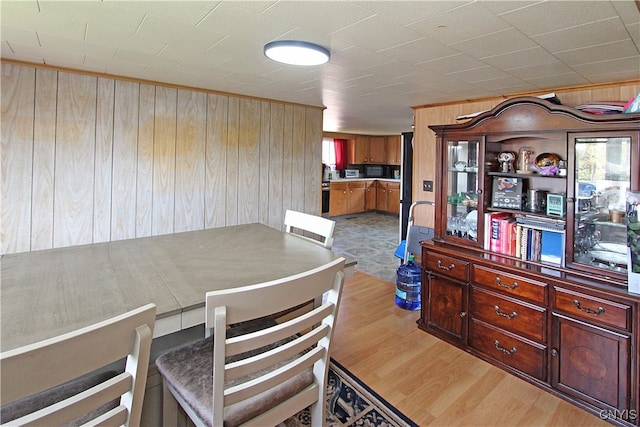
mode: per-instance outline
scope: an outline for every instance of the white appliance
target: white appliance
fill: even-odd
[[[345,172],[345,178],[359,178],[359,170],[355,169],[346,169]]]

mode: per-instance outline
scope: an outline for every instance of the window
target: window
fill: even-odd
[[[330,167],[335,170],[336,164],[335,150],[335,146],[334,142],[332,138],[323,138],[322,162]]]

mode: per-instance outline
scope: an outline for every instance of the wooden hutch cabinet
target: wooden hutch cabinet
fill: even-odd
[[[429,127],[437,134],[437,151],[435,239],[422,243],[423,289],[420,328],[581,407],[616,425],[640,426],[640,295],[627,290],[627,229],[626,202],[629,192],[640,191],[640,114],[593,115],[533,97],[511,99],[465,123]]]

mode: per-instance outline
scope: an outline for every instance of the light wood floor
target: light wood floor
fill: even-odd
[[[420,313],[401,309],[394,305],[395,285],[357,271],[354,276],[346,280],[332,348],[332,357],[352,372],[384,398],[421,426],[523,426],[611,426],[607,422],[446,343],[418,329],[415,323]]]

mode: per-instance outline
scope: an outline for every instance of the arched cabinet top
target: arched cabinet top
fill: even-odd
[[[624,114],[594,114],[586,113],[571,107],[560,105],[535,97],[520,97],[507,100],[490,110],[484,112],[464,123],[441,125],[433,125],[428,127],[438,134],[445,132],[471,132],[481,134],[503,132],[541,132],[558,130],[571,132],[576,131],[592,131],[605,128],[614,124],[621,128],[640,129],[640,113]]]

